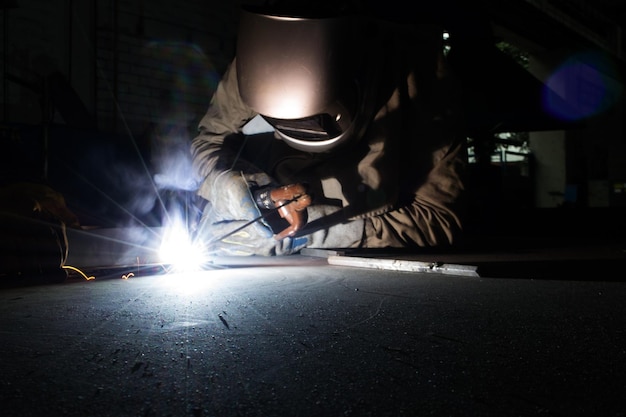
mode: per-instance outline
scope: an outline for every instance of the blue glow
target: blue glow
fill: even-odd
[[[565,120],[579,120],[596,115],[605,111],[615,104],[622,92],[622,84],[613,65],[605,55],[598,52],[586,52],[574,55],[567,60],[547,79],[543,97],[544,106],[547,111],[559,118]]]
[[[210,59],[198,45],[192,43],[169,41],[151,41],[146,46],[143,53],[147,58],[155,60],[160,66],[160,71],[154,74],[155,79],[169,79],[173,86],[170,92],[174,101],[180,105],[187,102],[202,105],[206,105],[207,96],[211,95],[215,90],[220,78],[218,73]]]

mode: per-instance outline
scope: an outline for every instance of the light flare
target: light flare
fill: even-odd
[[[186,226],[181,222],[174,222],[173,224],[165,228],[159,252],[161,262],[171,266],[174,272],[183,272],[200,271],[209,261],[204,245],[200,242],[192,238]]]
[[[165,276],[161,277],[159,284],[171,292],[186,296],[192,296],[198,293],[214,286],[216,281],[215,280],[214,271],[204,271],[188,271],[179,273],[175,272],[169,273]]]
[[[550,113],[563,120],[581,120],[601,113],[614,106],[619,100],[623,91],[621,77],[612,61],[602,53],[594,52],[583,52],[572,56],[563,63],[545,82],[546,88],[544,92],[543,102],[545,107]]]

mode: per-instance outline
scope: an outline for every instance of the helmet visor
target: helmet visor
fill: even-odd
[[[265,120],[273,126],[279,137],[295,148],[309,152],[323,152],[329,150],[350,138],[354,131],[354,118],[356,103],[356,91],[354,91],[348,107],[337,101],[324,112],[307,117],[294,119],[280,119],[263,116]]]
[[[260,114],[274,118],[289,119],[298,119],[308,117],[325,112],[339,97],[340,91],[351,71],[355,50],[350,33],[354,28],[352,19],[346,17],[312,18],[276,16],[257,13],[244,9],[241,16],[237,47],[237,75],[240,94],[245,103]]]
[[[328,150],[350,137],[359,101],[359,90],[355,75],[356,58],[358,51],[355,42],[356,20],[348,16],[316,17],[308,18],[266,14],[253,10],[242,9],[237,48],[237,76],[239,91],[244,102],[268,121],[280,137],[293,147],[310,152],[320,152]]]

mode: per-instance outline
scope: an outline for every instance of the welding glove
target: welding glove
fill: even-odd
[[[296,252],[303,247],[305,239],[288,237],[278,240],[274,238],[274,233],[271,228],[261,216],[261,212],[255,201],[249,186],[258,184],[256,180],[267,182],[267,178],[256,178],[232,171],[226,171],[216,176],[211,182],[205,192],[210,198],[204,211],[195,236],[205,247],[209,255],[213,256],[228,255],[259,255],[263,256],[280,255],[286,255]]]

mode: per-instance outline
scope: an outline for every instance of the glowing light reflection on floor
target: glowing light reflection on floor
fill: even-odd
[[[204,245],[200,242],[193,239],[182,222],[174,222],[172,225],[166,228],[163,236],[159,253],[161,262],[165,264],[171,265],[173,272],[187,272],[200,271],[208,261]]]
[[[186,294],[190,295],[202,290],[212,287],[217,280],[220,279],[220,271],[196,271],[188,272],[173,272],[159,277],[159,284],[171,291],[180,294]]]

